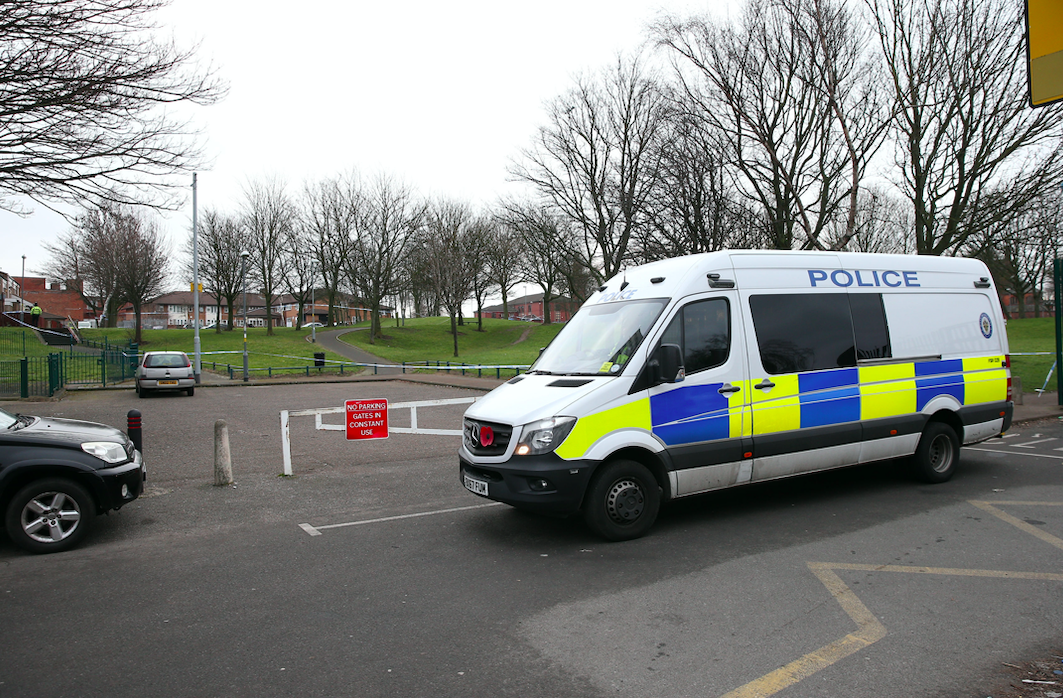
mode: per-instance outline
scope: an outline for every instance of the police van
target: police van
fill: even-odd
[[[923,480],[938,484],[951,478],[958,464],[960,447],[1001,435],[1010,425],[1013,408],[1007,338],[999,302],[987,266],[973,259],[831,252],[722,251],[665,260],[626,270],[598,288],[530,368],[474,403],[464,415],[459,478],[470,492],[523,509],[562,516],[581,512],[589,527],[610,541],[643,536],[655,520],[662,502],[713,490],[857,464],[906,457]]]

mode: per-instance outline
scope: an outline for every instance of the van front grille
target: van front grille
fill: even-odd
[[[503,455],[507,451],[512,434],[512,427],[506,425],[465,418],[463,422],[463,440],[466,447],[470,452],[476,455],[491,456]]]

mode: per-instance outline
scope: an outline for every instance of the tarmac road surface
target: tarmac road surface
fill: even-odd
[[[470,386],[381,381],[205,387],[192,398],[174,394],[136,400],[131,390],[70,393],[63,401],[15,405],[19,411],[124,424],[127,409],[143,411],[148,495],[104,518],[81,548],[55,556],[25,556],[0,536],[0,622],[6,642],[0,656],[1,696],[579,696],[988,696],[1008,679],[1002,663],[1050,654],[1063,634],[1063,427],[1052,408],[1002,438],[963,451],[961,469],[951,482],[935,486],[914,483],[898,463],[878,464],[713,493],[667,506],[649,537],[625,543],[604,543],[575,521],[533,517],[479,498],[463,490],[457,476],[457,437],[399,434],[374,442],[346,442],[341,432],[315,430],[313,417],[291,419],[294,478],[282,478],[279,411],[338,406],[346,399],[435,400],[483,394]],[[214,420],[228,420],[236,487],[211,486]],[[421,426],[456,429],[463,405],[418,412]]]

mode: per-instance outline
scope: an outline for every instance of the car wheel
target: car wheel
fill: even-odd
[[[194,386],[187,388],[186,392],[189,397],[193,396],[195,391],[195,390]]]
[[[137,381],[136,386],[136,392],[139,398],[146,398],[146,391]]]
[[[950,479],[953,475],[959,460],[960,443],[956,432],[947,424],[940,422],[930,422],[923,431],[913,461],[915,472],[920,479],[930,483],[941,483]]]
[[[95,515],[95,505],[87,491],[69,479],[49,478],[36,481],[21,489],[10,501],[6,514],[6,527],[11,540],[20,547],[32,553],[45,553],[58,552],[69,549],[78,544],[90,528]]]
[[[603,465],[593,478],[588,489],[584,506],[584,519],[589,528],[602,537],[614,541],[628,540],[644,536],[653,524],[659,511],[661,494],[658,483],[646,467],[634,461],[618,460]]]

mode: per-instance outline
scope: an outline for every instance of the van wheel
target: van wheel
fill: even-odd
[[[953,475],[959,460],[959,438],[951,427],[941,422],[930,422],[924,430],[915,453],[913,463],[916,475],[921,479],[930,483],[941,483],[949,480]]]
[[[49,478],[36,481],[23,488],[11,499],[6,514],[6,527],[12,542],[25,550],[34,553],[47,553],[63,551],[77,545],[87,532],[95,515],[94,503],[87,491],[70,480],[59,478]]]
[[[592,479],[586,497],[584,508],[584,519],[589,528],[602,537],[612,541],[631,540],[645,535],[653,524],[659,511],[661,495],[659,485],[646,467],[634,461],[618,460],[603,465]]]

